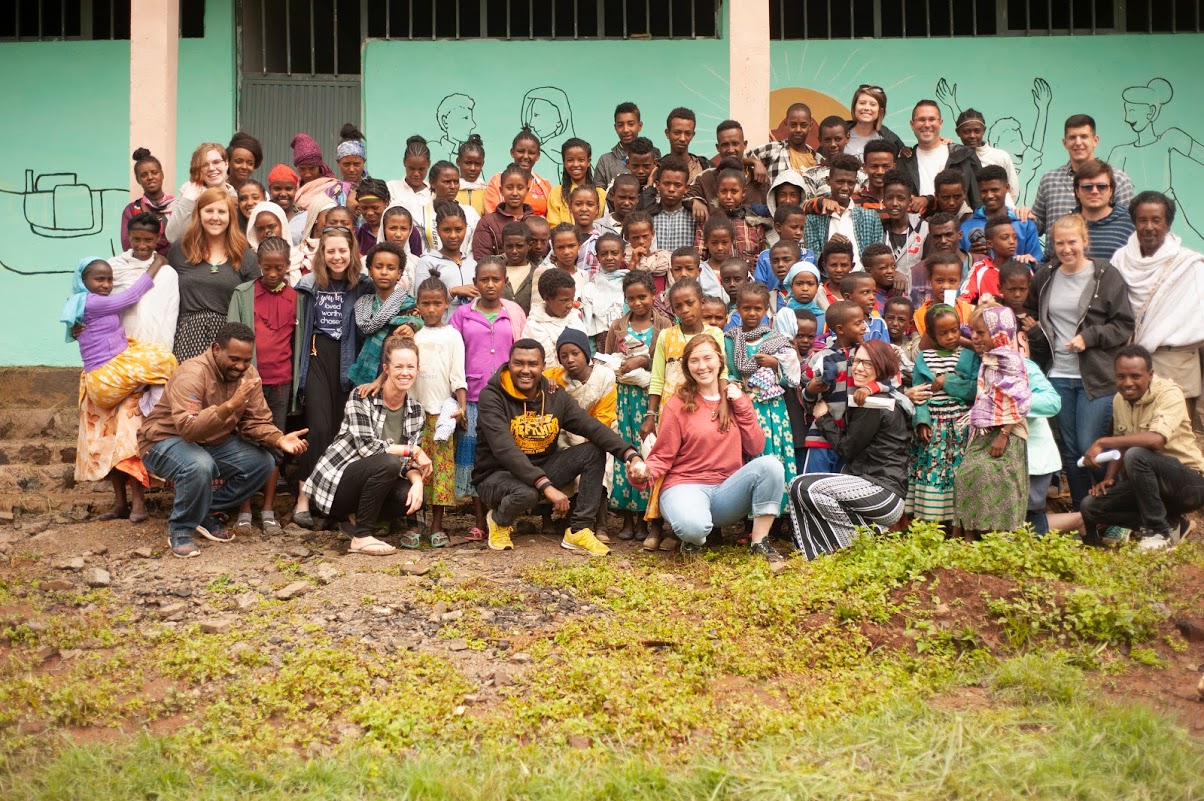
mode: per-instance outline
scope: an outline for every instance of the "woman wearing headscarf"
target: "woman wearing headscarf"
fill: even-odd
[[[300,180],[300,185],[294,201],[298,207],[308,210],[313,199],[320,195],[333,199],[336,205],[342,205],[346,199],[343,183],[336,179],[332,170],[325,161],[320,147],[314,139],[307,134],[299,133],[290,142],[294,158],[294,164]]]
[[[1026,417],[1031,407],[1031,395],[1026,367],[1017,342],[1017,320],[1011,309],[1003,306],[986,306],[978,309],[970,318],[972,349],[964,349],[955,372],[947,375],[944,388],[947,393],[971,405],[966,421],[971,429],[967,450],[954,477],[954,521],[968,536],[991,531],[1011,531],[1024,525],[1028,501],[1027,430]]]

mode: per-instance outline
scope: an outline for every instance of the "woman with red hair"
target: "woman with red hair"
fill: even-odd
[[[177,272],[180,300],[173,352],[179,362],[200,355],[211,346],[219,329],[226,323],[231,299],[237,285],[258,278],[260,273],[255,252],[250,248],[246,237],[237,224],[237,209],[234,199],[223,185],[204,189],[196,199],[195,210],[182,237],[173,244],[167,254],[168,262]]]

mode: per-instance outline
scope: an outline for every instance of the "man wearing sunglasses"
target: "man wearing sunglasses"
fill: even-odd
[[[1031,211],[1042,234],[1059,218],[1072,212],[1077,204],[1074,183],[1075,176],[1079,168],[1092,159],[1099,142],[1094,118],[1085,114],[1075,114],[1065,121],[1063,142],[1070,159],[1066,165],[1054,169],[1041,177]],[[1114,178],[1112,182],[1113,205],[1127,207],[1131,202],[1134,194],[1131,179],[1120,170],[1113,170]],[[1027,209],[1017,209],[1017,213],[1022,219],[1026,218]]]
[[[1086,219],[1088,228],[1088,257],[1109,262],[1114,253],[1124,246],[1135,229],[1125,206],[1114,203],[1116,172],[1110,165],[1098,159],[1091,159],[1076,170],[1074,178],[1074,192],[1078,205],[1076,211]]]

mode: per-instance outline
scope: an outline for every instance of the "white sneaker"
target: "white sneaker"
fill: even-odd
[[[1145,552],[1153,552],[1167,550],[1172,547],[1171,538],[1166,535],[1160,534],[1155,534],[1142,538],[1137,545],[1138,549]]]

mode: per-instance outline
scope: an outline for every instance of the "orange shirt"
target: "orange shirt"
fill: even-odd
[[[925,317],[928,311],[936,301],[934,300],[928,300],[916,310],[913,320],[916,329],[921,336],[926,333],[926,328]],[[957,299],[955,306],[961,325],[968,325],[970,317],[974,311],[974,307],[970,304],[963,300]]]
[[[534,215],[546,217],[548,212],[548,198],[551,192],[551,185],[549,181],[533,173],[525,203],[530,206]],[[501,202],[500,191],[500,172],[491,178],[486,189],[484,206],[486,213],[493,212]]]

